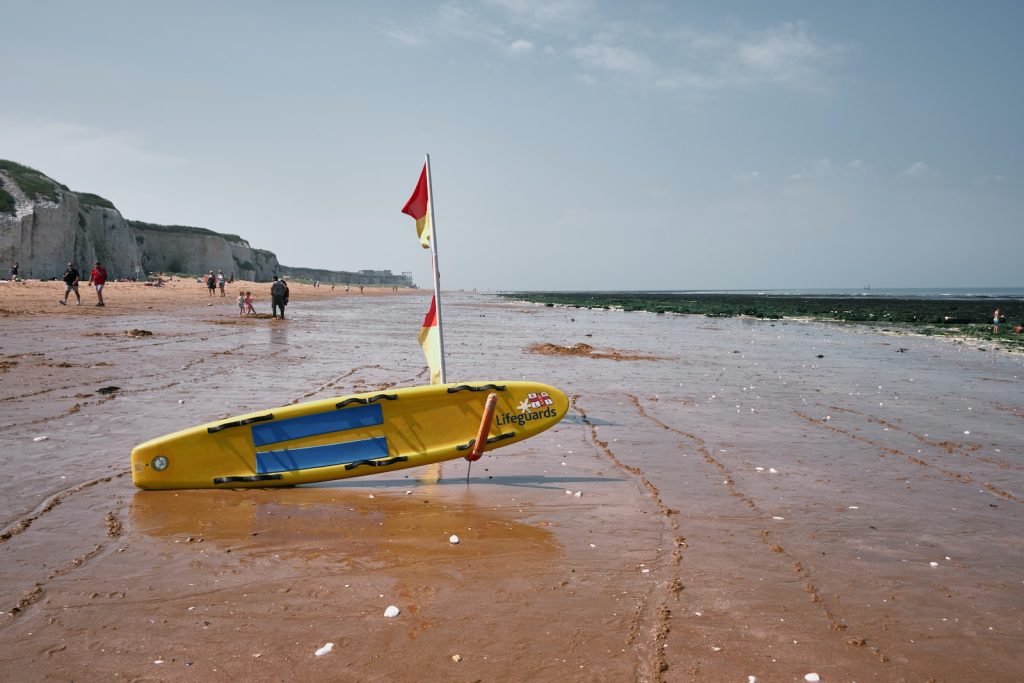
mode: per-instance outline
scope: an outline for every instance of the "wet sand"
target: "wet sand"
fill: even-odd
[[[6,680],[577,680],[582,681],[797,680],[816,672],[823,681],[1018,681],[1024,622],[1024,443],[1024,358],[976,344],[891,336],[839,325],[559,309],[457,293],[447,296],[444,321],[452,380],[536,378],[571,394],[573,410],[558,428],[487,455],[467,472],[467,462],[283,490],[141,492],[130,483],[128,453],[140,441],[206,421],[281,404],[425,382],[426,372],[416,338],[430,293],[293,287],[288,321],[238,317],[233,297],[209,299],[203,286],[179,281],[162,288],[112,283],[102,310],[85,286],[82,307],[60,307],[61,283],[0,284],[0,467],[1,632],[0,677]]]

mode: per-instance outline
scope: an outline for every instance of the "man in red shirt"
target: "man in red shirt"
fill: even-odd
[[[96,306],[101,307],[105,306],[102,294],[107,278],[107,272],[100,262],[96,261],[92,270],[89,283],[95,285],[96,292],[99,300]]]

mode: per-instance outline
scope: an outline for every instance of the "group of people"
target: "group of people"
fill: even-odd
[[[1000,327],[1006,324],[1006,316],[1000,309],[996,309],[993,315],[993,322],[992,320],[993,327],[992,332],[998,334],[1000,331]],[[1018,324],[1011,329],[1015,334],[1020,334],[1024,333],[1024,324]]]
[[[219,289],[221,297],[225,297],[225,286],[227,281],[221,269],[215,276],[212,270],[206,275],[206,285],[209,292],[209,296],[214,296],[214,292]]]
[[[77,305],[81,305],[81,300],[79,292],[79,273],[72,262],[68,262],[63,278],[66,288],[63,298],[58,302],[62,305],[66,305],[70,294],[74,291],[77,301]],[[97,307],[104,307],[103,291],[107,280],[107,272],[100,262],[96,261],[90,275],[89,286],[94,286],[98,298]]]
[[[285,319],[285,308],[288,303],[290,291],[287,284],[284,279],[274,275],[271,287],[271,301],[273,318],[277,318],[279,309],[281,319]],[[253,306],[254,298],[251,291],[243,291],[239,293],[237,300],[240,316],[251,315],[255,315],[256,312]]]

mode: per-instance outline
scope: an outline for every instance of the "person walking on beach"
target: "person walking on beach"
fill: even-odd
[[[244,317],[245,313],[245,292],[240,292],[238,297],[237,302],[239,309],[239,315]]]
[[[77,301],[77,305],[81,305],[81,301],[78,288],[79,280],[79,274],[72,262],[68,262],[66,270],[64,274],[63,279],[66,285],[66,290],[63,299],[58,302],[62,305],[66,305],[69,293],[74,291]]]
[[[287,288],[283,281],[279,280],[277,276],[274,276],[271,288],[272,312],[274,318],[277,318],[277,311],[279,307],[281,312],[280,318],[284,319],[284,313],[286,302],[286,296]]]
[[[225,297],[225,288],[226,280],[222,270],[219,269],[217,277],[217,285],[219,289],[221,297]]]
[[[993,333],[999,334],[1000,329],[1000,325],[1005,319],[1004,315],[1001,313],[1000,309],[996,309],[993,315]]]
[[[254,299],[252,295],[251,291],[246,291],[244,301],[246,308],[246,314],[256,315],[253,305]]]
[[[15,261],[10,269],[10,279],[12,282],[17,280],[19,268],[19,264]]]
[[[100,262],[96,261],[91,273],[89,282],[90,286],[95,285],[95,289],[98,297],[97,307],[105,307],[102,293],[107,279],[107,272]]]
[[[212,270],[206,274],[206,284],[208,291],[210,297],[214,296],[214,294],[216,287],[216,279]]]

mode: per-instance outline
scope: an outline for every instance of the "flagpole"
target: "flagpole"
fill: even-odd
[[[447,383],[441,307],[440,286],[437,246],[437,226],[434,214],[434,195],[432,189],[430,162],[429,154],[425,154],[425,163],[427,178],[431,233],[430,241],[432,274],[433,280],[436,311],[435,312],[438,331],[440,362],[440,380],[442,384]]]

